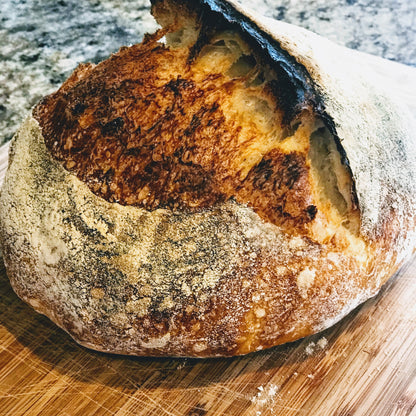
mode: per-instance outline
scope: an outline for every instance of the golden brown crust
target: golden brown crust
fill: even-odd
[[[232,78],[220,73],[211,73],[201,76],[193,64],[188,61],[188,49],[170,49],[157,42],[160,35],[148,36],[144,43],[127,48],[95,67],[83,66],[55,93],[45,98],[34,110],[34,115],[40,124],[47,146],[55,158],[89,186],[93,192],[109,201],[138,206],[152,210],[160,208],[183,209],[202,209],[233,198],[252,207],[263,218],[275,224],[285,224],[289,228],[299,228],[314,219],[316,212],[311,196],[306,156],[298,152],[285,153],[273,148],[242,177],[241,168],[235,169],[234,160],[251,144],[261,140],[262,130],[253,128],[252,137],[244,138],[239,120],[224,116],[234,92],[245,88],[245,77]],[[268,94],[276,107],[276,99],[269,93],[270,83],[259,88],[250,88],[257,93]],[[278,124],[279,110],[275,108],[275,116]]]

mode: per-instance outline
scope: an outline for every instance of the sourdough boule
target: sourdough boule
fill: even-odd
[[[244,354],[292,341],[329,327],[374,294],[412,253],[415,246],[416,181],[415,118],[405,98],[416,95],[414,70],[343,48],[303,29],[253,14],[233,0],[152,0],[152,12],[162,28],[139,44],[124,48],[99,65],[81,64],[59,90],[40,101],[15,135],[10,148],[9,165],[0,198],[0,242],[7,273],[17,295],[69,333],[78,343],[96,350],[121,354],[207,357]]]

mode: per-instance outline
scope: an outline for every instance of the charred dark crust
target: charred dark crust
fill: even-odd
[[[237,201],[248,201],[263,218],[278,224],[296,228],[313,220],[316,214],[316,207],[311,203],[310,188],[308,177],[308,170],[304,156],[298,153],[284,154],[275,149],[263,157],[260,163],[250,171],[246,179],[239,187],[237,195]]]

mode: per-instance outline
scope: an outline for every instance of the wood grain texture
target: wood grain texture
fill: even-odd
[[[360,415],[395,416],[416,415],[416,259],[402,268],[396,276],[388,282],[379,295],[364,304],[335,326],[319,334],[290,344],[247,356],[228,359],[161,359],[124,357],[93,352],[79,346],[65,333],[21,301],[12,290],[2,265],[0,269],[0,416],[54,416],[115,415],[119,416],[142,415],[191,416],[214,415],[263,416],[327,415],[342,416]],[[7,146],[0,149],[0,176],[2,179],[7,163]]]

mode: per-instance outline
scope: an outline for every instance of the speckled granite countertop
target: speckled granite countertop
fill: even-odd
[[[118,50],[119,46],[140,42],[145,32],[153,31],[156,25],[149,13],[149,0],[3,0],[0,10],[0,143],[10,140],[16,129],[31,107],[43,96],[55,90],[79,63],[88,61],[96,63]],[[261,13],[307,28],[346,46],[411,65],[416,66],[416,0],[241,0]]]

